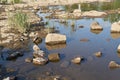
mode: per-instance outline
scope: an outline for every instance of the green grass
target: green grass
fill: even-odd
[[[14,15],[10,16],[9,17],[9,24],[13,27],[17,29],[21,32],[25,32],[27,28],[28,30],[29,26],[28,18],[27,14],[24,13],[20,11],[21,12],[16,12]]]

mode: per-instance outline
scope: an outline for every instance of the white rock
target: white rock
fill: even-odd
[[[8,78],[4,78],[3,80],[10,80],[10,77],[6,77]]]
[[[120,22],[114,22],[111,26],[111,32],[120,32]]]
[[[102,55],[103,54],[99,51],[100,52],[96,52],[95,55],[97,57],[101,57]]]
[[[0,5],[0,8],[2,8],[2,5]]]
[[[33,56],[37,58],[38,57],[44,57],[45,55],[44,51],[40,50],[39,50],[35,52],[33,52]]]
[[[104,12],[94,11],[96,10],[90,10],[92,11],[88,11],[84,12],[82,16],[89,17],[99,17],[106,16],[108,14]]]
[[[73,59],[70,61],[76,64],[80,64],[81,60],[82,60],[81,57],[77,57]]]
[[[54,33],[49,33],[46,37],[45,39],[45,43],[50,44],[54,44],[65,43],[66,41],[66,36],[61,34]]]
[[[72,12],[75,13],[81,13],[81,10],[80,9],[76,9]]]
[[[91,25],[91,30],[102,30],[103,29],[102,26],[100,26],[98,22],[93,22]]]
[[[34,51],[36,52],[40,50],[40,48],[36,45],[34,45],[33,48]]]
[[[42,65],[46,64],[48,60],[44,58],[34,58],[33,61],[34,64]]]

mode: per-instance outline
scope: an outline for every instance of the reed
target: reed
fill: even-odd
[[[28,29],[30,26],[29,25],[28,18],[27,14],[26,14],[21,11],[18,12],[17,12],[13,15],[9,15],[9,19],[7,20],[9,20],[9,24],[13,27],[17,29],[21,32],[25,32],[27,28]]]

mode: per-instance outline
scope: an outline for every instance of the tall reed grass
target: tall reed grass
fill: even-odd
[[[13,27],[17,29],[21,32],[25,32],[27,28],[28,29],[30,26],[28,21],[28,17],[27,14],[22,12],[23,11],[19,11],[19,12],[14,13],[16,14],[10,15],[9,16],[9,24]]]

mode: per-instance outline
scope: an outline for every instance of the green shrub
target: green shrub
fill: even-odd
[[[21,12],[16,12],[14,15],[10,16],[9,17],[9,24],[14,27],[16,28],[21,32],[25,32],[27,28],[28,30],[29,26],[28,18],[27,14],[24,13],[20,11]]]

